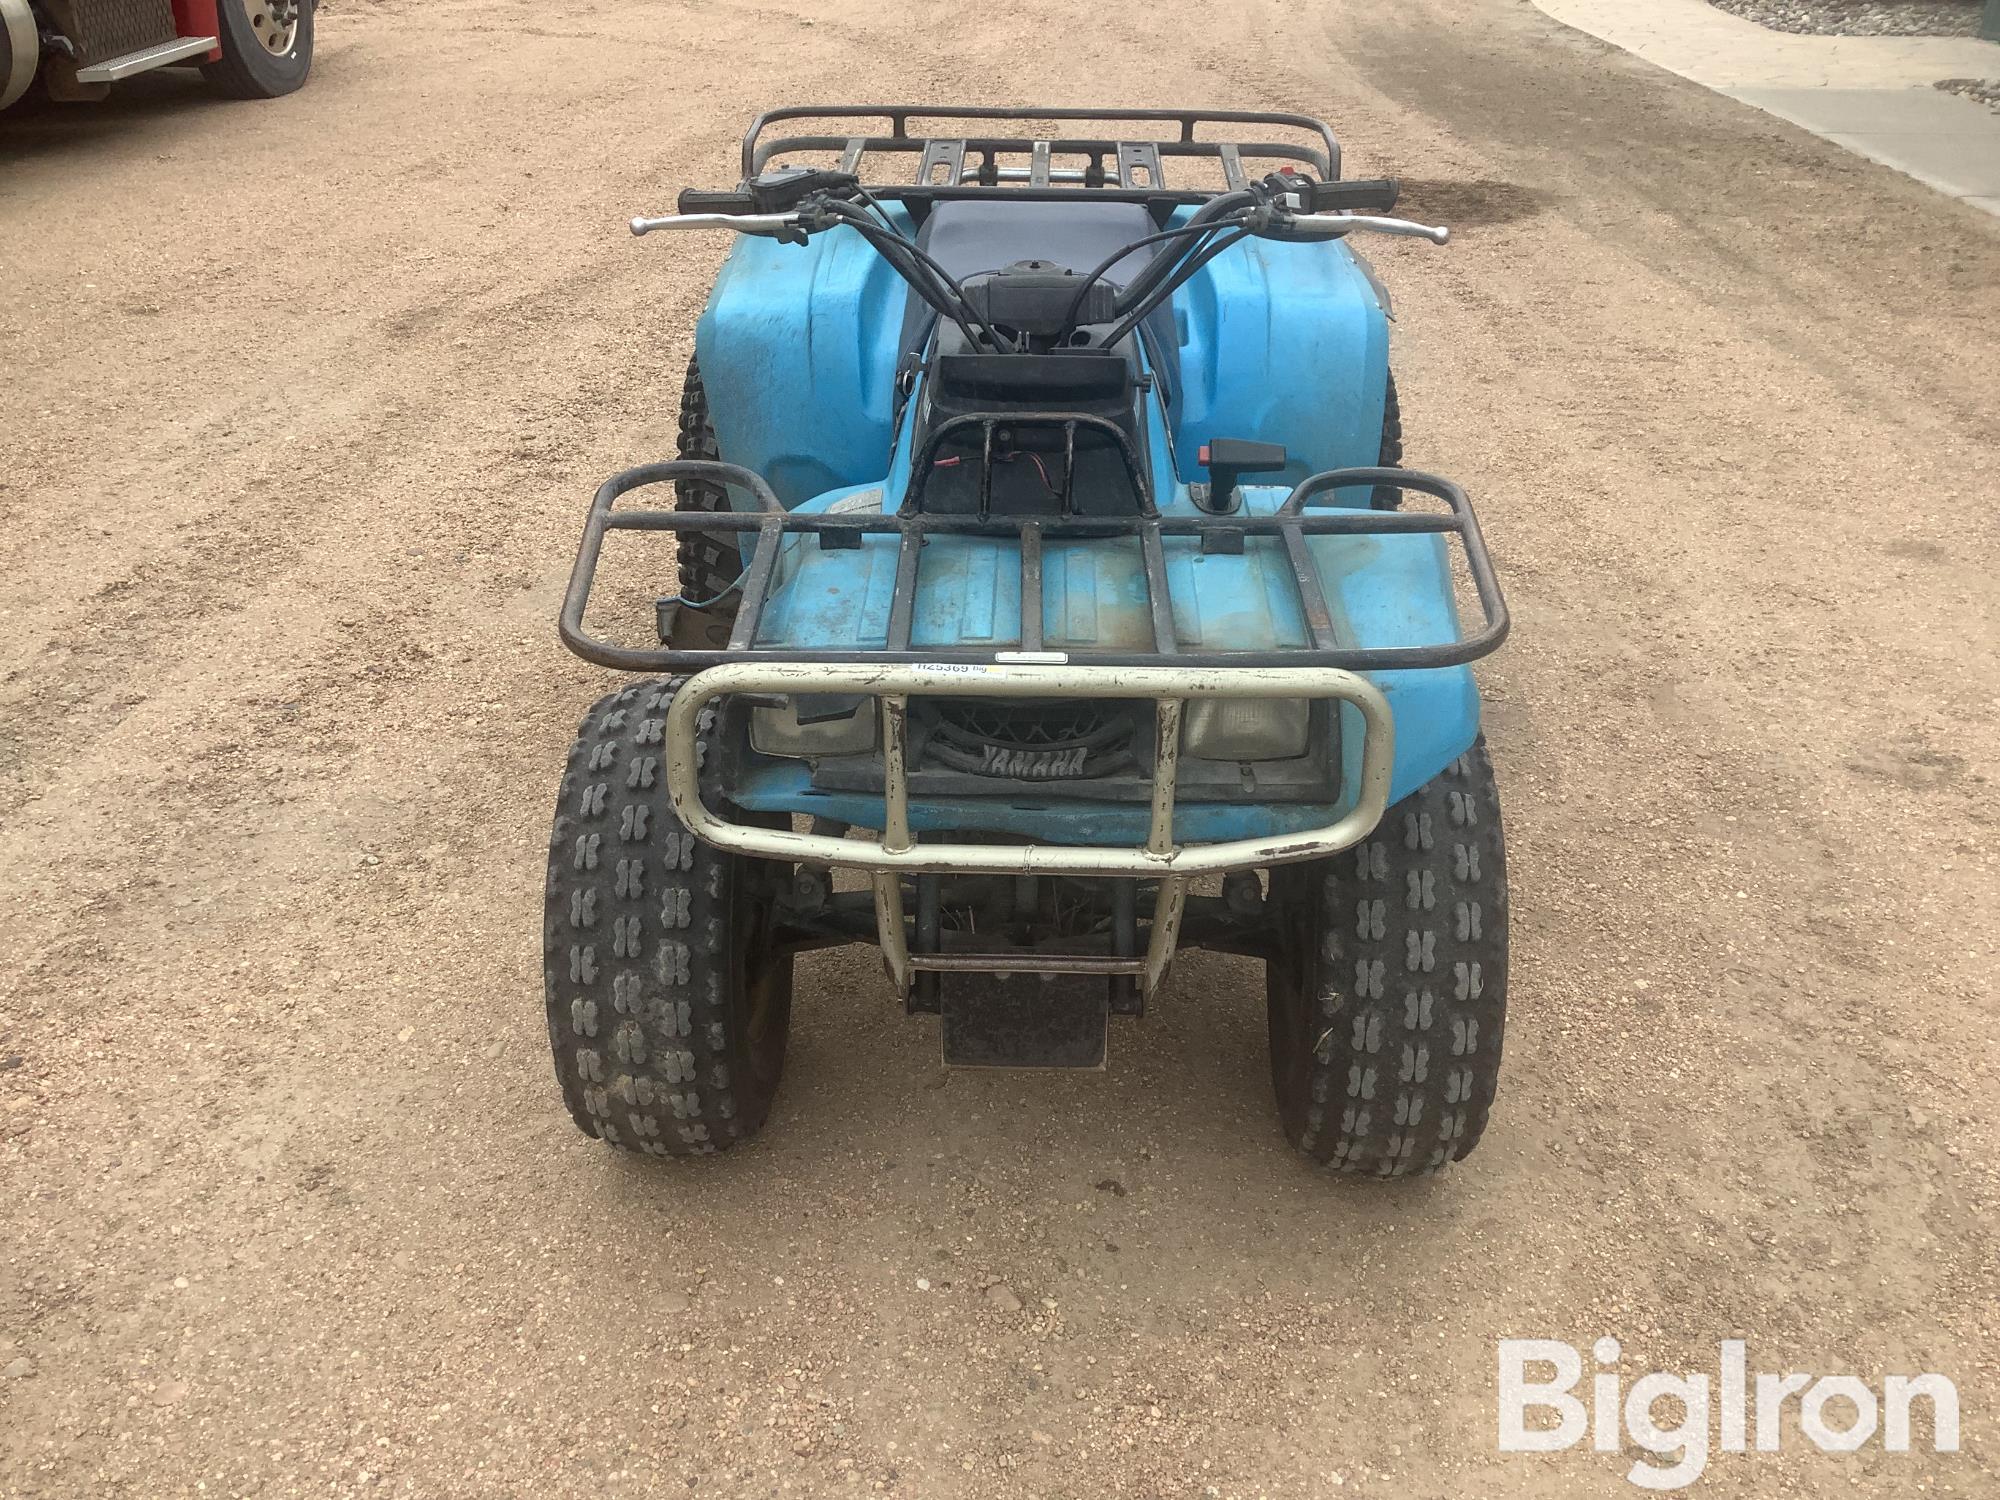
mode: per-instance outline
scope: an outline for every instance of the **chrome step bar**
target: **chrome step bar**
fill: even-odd
[[[77,69],[75,76],[79,83],[112,83],[171,64],[206,55],[219,45],[216,37],[177,37],[168,41]]]

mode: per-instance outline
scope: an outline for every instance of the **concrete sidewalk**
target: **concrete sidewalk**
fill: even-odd
[[[1937,80],[1955,77],[2000,78],[2000,43],[1962,38],[1809,36],[1777,32],[1716,9],[1704,0],[1651,0],[1642,8],[1623,0],[1534,0],[1539,9],[1558,21],[1633,53],[1655,65],[1778,116],[1989,213],[2000,215],[2000,113],[1932,87]]]

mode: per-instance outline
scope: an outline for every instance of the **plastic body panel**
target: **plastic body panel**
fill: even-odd
[[[1341,638],[1363,644],[1398,645],[1453,639],[1459,631],[1444,544],[1434,536],[1315,538],[1309,544]],[[1177,635],[1190,648],[1259,650],[1309,644],[1279,543],[1252,542],[1242,555],[1202,554],[1193,540],[1169,539],[1165,547]],[[896,559],[894,540],[882,537],[851,550],[823,550],[806,537],[788,542],[758,640],[805,647],[880,649],[886,644]],[[912,631],[913,646],[974,643],[1006,649],[1019,640],[1018,549],[1013,543],[940,537],[926,547]],[[1048,543],[1044,556],[1044,646],[1053,651],[1068,645],[1149,647],[1150,620],[1135,543]],[[1478,729],[1479,703],[1469,667],[1367,674],[1386,696],[1397,721],[1391,801],[1413,792],[1471,746]],[[1134,842],[1146,834],[1144,807],[1069,796],[1038,802],[1017,796],[939,804],[912,800],[912,826],[927,831],[982,829],[1077,843]],[[802,764],[760,765],[731,796],[750,810],[813,813],[868,827],[879,827],[881,799],[812,790]],[[1179,839],[1202,842],[1301,830],[1326,823],[1335,809],[1313,803],[1209,804],[1182,802],[1174,824]],[[883,492],[879,484],[820,497],[808,509],[876,507]],[[1282,488],[1245,487],[1246,507],[1268,513],[1285,498]],[[1345,723],[1341,748],[1350,761],[1359,755],[1359,723]],[[1190,509],[1184,488],[1164,510]],[[1346,766],[1342,784],[1352,788],[1359,763]]]
[[[728,460],[761,474],[789,509],[831,489],[881,478],[889,460],[894,399],[894,380],[908,287],[857,234],[843,228],[815,236],[804,247],[752,236],[739,236],[720,273],[696,330],[696,349],[720,451]]]
[[[1340,639],[1360,645],[1406,645],[1457,637],[1444,544],[1436,535],[1315,537],[1308,540]],[[855,548],[823,549],[809,536],[793,536],[785,544],[754,646],[866,651],[886,649],[897,552],[893,536],[868,537]],[[1265,651],[1312,645],[1278,539],[1252,539],[1241,554],[1203,554],[1195,538],[1167,537],[1164,546],[1177,639],[1188,650]],[[1044,544],[1042,629],[1045,647],[1151,649],[1151,621],[1136,537],[1049,541]],[[966,645],[1007,650],[1020,642],[1019,549],[1013,541],[939,535],[925,545],[910,639],[914,648]],[[882,486],[837,491],[801,507],[807,512],[877,510]],[[1245,512],[1274,514],[1288,491],[1245,486]],[[1194,513],[1182,490],[1164,513]]]
[[[856,235],[835,230],[801,247],[742,237],[727,260],[697,331],[697,348],[722,458],[763,473],[787,509],[844,510],[897,504],[910,482],[910,424],[893,431],[894,384],[907,289]],[[1377,462],[1387,375],[1387,322],[1374,283],[1343,246],[1247,240],[1217,258],[1174,299],[1179,368],[1171,410],[1147,403],[1149,457],[1162,512],[1192,509],[1186,485],[1202,476],[1194,455],[1212,437],[1284,443],[1288,469],[1244,491],[1246,507],[1268,512],[1308,473]],[[1342,640],[1369,645],[1409,645],[1457,639],[1458,626],[1444,544],[1434,536],[1316,538],[1309,543]],[[845,551],[797,538],[786,544],[756,644],[867,649],[885,645],[895,568],[894,542],[882,537]],[[1309,642],[1277,542],[1252,543],[1243,555],[1205,554],[1190,540],[1167,545],[1175,628],[1186,645],[1251,651]],[[912,644],[1013,646],[1019,640],[1018,549],[1010,542],[940,537],[925,549]],[[1044,561],[1044,644],[1150,646],[1149,616],[1135,542],[1050,544]],[[1415,791],[1474,743],[1480,706],[1469,668],[1370,673],[1396,715],[1392,801]],[[1014,795],[939,803],[912,800],[911,825],[919,831],[990,831],[1057,843],[1135,843],[1146,836],[1146,809],[1129,802]],[[803,763],[758,762],[729,793],[747,811],[817,814],[865,827],[881,827],[881,798],[813,789]],[[1339,810],[1312,804],[1181,804],[1174,825],[1180,840],[1204,842],[1313,828]],[[1344,786],[1357,784],[1359,722],[1343,725]]]
[[[1266,482],[1295,484],[1315,472],[1378,462],[1388,371],[1387,320],[1370,277],[1341,244],[1328,242],[1292,244],[1251,237],[1219,256],[1174,299],[1180,347],[1173,447],[1183,482],[1202,478],[1195,459],[1200,445],[1218,437],[1283,444],[1288,452],[1288,467]]]
[[[740,236],[724,264],[697,328],[696,346],[722,458],[762,474],[789,509],[831,489],[879,480],[890,450],[896,368],[908,289],[856,234],[836,229],[799,246]],[[1173,469],[1184,483],[1200,479],[1197,449],[1212,438],[1246,438],[1285,445],[1289,466],[1269,482],[1291,484],[1323,469],[1374,464],[1378,459],[1388,368],[1387,320],[1369,272],[1337,241],[1293,244],[1250,238],[1219,256],[1178,293],[1172,305],[1177,351],[1171,418]],[[889,205],[890,217],[907,230],[910,222],[900,205]]]

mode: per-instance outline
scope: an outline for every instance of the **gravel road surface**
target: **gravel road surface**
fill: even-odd
[[[0,119],[0,1310],[0,1492],[9,1495],[1611,1496],[1637,1454],[1495,1452],[1496,1339],[1621,1340],[1620,1373],[1716,1370],[1718,1339],[1746,1338],[1753,1370],[1951,1375],[1964,1401],[1964,1452],[1821,1454],[1791,1427],[1782,1453],[1713,1455],[1705,1495],[1995,1495],[1996,1265],[1996,456],[2000,456],[2000,242],[1990,218],[1565,29],[1520,0],[1014,4],[341,0],[324,11],[314,80],[284,102],[231,106],[178,77],[138,80],[107,105]],[[903,1019],[865,951],[805,963],[789,1075],[766,1137],[735,1157],[678,1166],[628,1162],[574,1132],[551,1081],[539,998],[540,886],[553,789],[575,721],[609,680],[559,649],[552,622],[585,501],[603,473],[669,452],[690,333],[722,244],[631,240],[622,219],[734,178],[734,139],[755,107],[814,98],[1288,107],[1334,120],[1354,175],[1402,175],[1409,211],[1455,225],[1452,246],[1370,245],[1393,288],[1410,461],[1462,478],[1480,502],[1516,612],[1516,637],[1483,674],[1510,835],[1516,958],[1507,1083],[1483,1150],[1440,1179],[1389,1188],[1317,1174],[1285,1148],[1270,1104],[1257,967],[1193,954],[1102,1076],[945,1075],[932,1022]]]
[[[1978,36],[1984,0],[1710,0],[1718,8],[1775,30],[1801,34],[1857,36]]]

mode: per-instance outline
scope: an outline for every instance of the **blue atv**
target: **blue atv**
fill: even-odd
[[[1383,286],[1348,242],[1363,231],[1445,240],[1445,231],[1393,218],[1394,182],[1341,180],[1337,140],[1309,116],[1233,112],[805,107],[764,114],[745,137],[737,189],[682,193],[678,213],[631,229],[726,229],[738,235],[699,323],[681,411],[680,458],[618,473],[596,493],[560,619],[563,642],[587,661],[646,676],[593,705],[572,750],[558,805],[547,882],[546,1000],[556,1068],[570,1113],[586,1133],[632,1151],[682,1156],[731,1148],[764,1124],[781,1076],[797,953],[874,942],[906,1009],[938,1015],[945,1062],[965,1066],[1102,1067],[1111,1017],[1143,1015],[1182,945],[1255,956],[1266,963],[1271,1070],[1284,1132],[1317,1162],[1386,1178],[1432,1171],[1474,1149],[1498,1085],[1506,989],[1506,884],[1499,811],[1470,664],[1502,643],[1508,616],[1471,505],[1455,483],[1403,467]],[[676,592],[653,600],[639,645],[595,634],[589,600],[609,539],[638,555],[666,532],[679,551]],[[899,161],[895,184],[868,181],[869,164]],[[674,508],[641,506],[671,484]],[[914,119],[967,133],[915,134]],[[1461,628],[1459,593],[1481,617]]]

